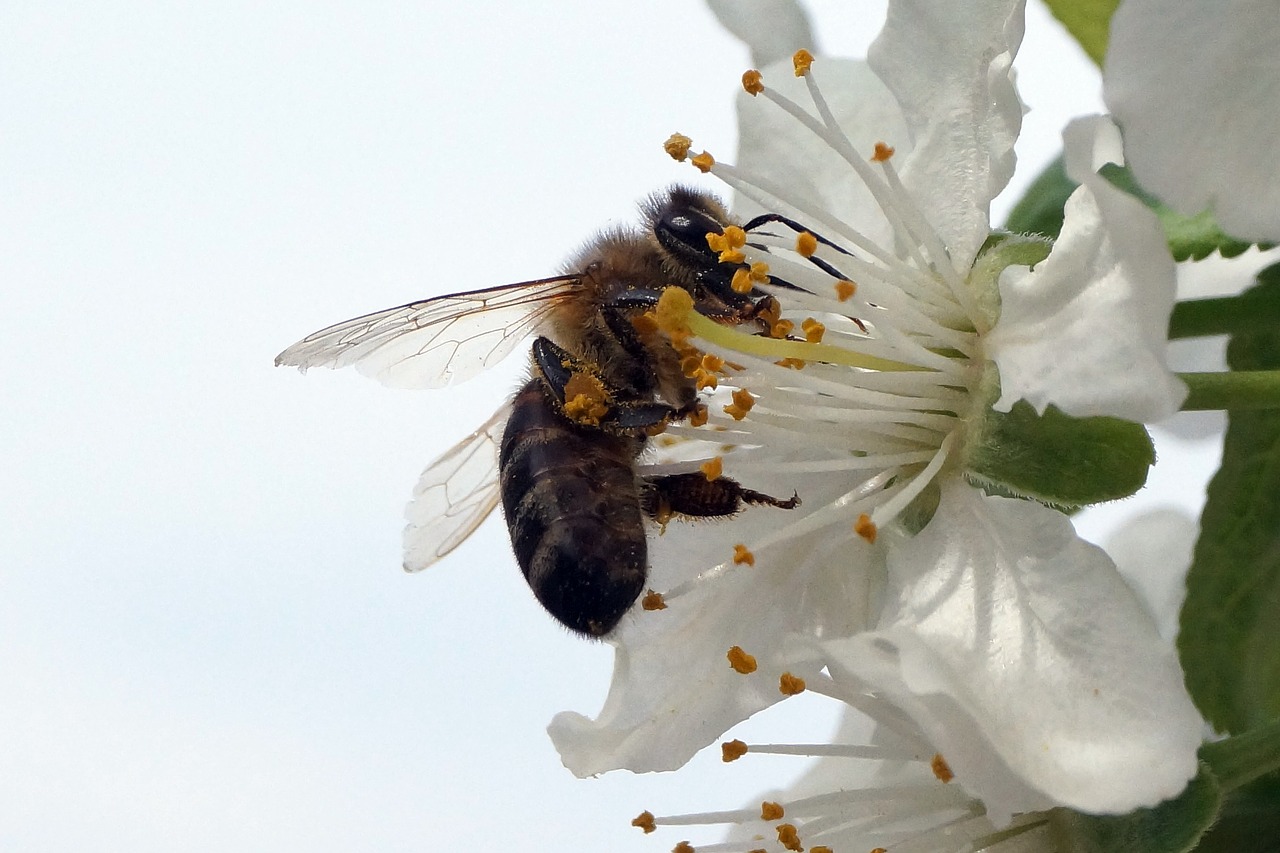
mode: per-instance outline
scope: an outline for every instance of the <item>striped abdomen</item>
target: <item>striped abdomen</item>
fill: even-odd
[[[531,589],[549,612],[573,631],[601,637],[610,631],[643,591],[646,577],[647,545],[634,462],[642,447],[642,439],[622,437],[574,424],[559,413],[540,380],[533,379],[515,396],[499,454],[503,504],[515,555]]]

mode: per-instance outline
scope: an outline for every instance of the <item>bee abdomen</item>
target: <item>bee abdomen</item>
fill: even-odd
[[[647,548],[639,491],[633,468],[640,441],[578,426],[561,415],[538,379],[530,381],[515,397],[499,455],[504,508],[516,557],[532,590],[546,609],[570,629],[595,637],[610,632],[643,590],[647,566]]]

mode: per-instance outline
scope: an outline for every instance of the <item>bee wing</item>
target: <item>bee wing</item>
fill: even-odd
[[[410,572],[420,571],[436,562],[462,543],[484,520],[499,502],[500,484],[497,463],[499,443],[510,408],[504,406],[482,426],[431,464],[422,474],[405,514],[409,523],[404,532],[404,568]]]
[[[570,275],[427,299],[348,320],[311,334],[276,356],[276,366],[295,366],[304,372],[311,367],[339,368],[349,366],[390,386],[405,388],[437,388],[467,379],[500,362],[519,342],[541,328],[554,306],[580,288],[580,276]]]

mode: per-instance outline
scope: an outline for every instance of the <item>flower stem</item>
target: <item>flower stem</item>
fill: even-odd
[[[1280,326],[1280,301],[1260,297],[1251,291],[1239,296],[1181,301],[1174,306],[1169,328],[1169,338],[1173,339],[1274,329]]]
[[[1247,371],[1200,373],[1179,373],[1179,377],[1189,386],[1190,392],[1182,407],[1182,411],[1205,410],[1256,410],[1280,408],[1280,371]]]

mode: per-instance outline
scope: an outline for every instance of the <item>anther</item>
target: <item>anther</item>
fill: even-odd
[[[672,849],[672,853],[695,853],[695,848],[690,845],[688,841],[681,841]]]
[[[777,828],[777,835],[779,843],[786,849],[800,853],[804,850],[799,838],[797,828],[792,824],[780,824]]]
[[[802,322],[801,327],[805,334],[806,341],[810,343],[820,343],[825,333],[826,329],[825,325],[811,317],[806,319]]]
[[[714,481],[721,477],[723,470],[723,463],[721,457],[716,457],[705,462],[700,466],[700,470],[708,481]]]
[[[807,74],[814,60],[813,55],[808,51],[804,49],[800,49],[793,54],[793,65],[795,76],[802,77]]]
[[[713,354],[704,354],[701,361],[701,367],[710,372],[720,372],[724,370],[726,362],[720,357]]]
[[[730,285],[732,290],[737,293],[742,294],[750,293],[754,286],[752,282],[749,270],[745,268],[740,268],[733,273]]]
[[[954,774],[941,754],[935,754],[930,763],[931,768],[936,778],[945,784],[949,782],[954,778]]]
[[[655,817],[652,813],[646,810],[631,821],[631,825],[642,829],[645,834],[653,833],[656,828]]]
[[[860,515],[853,527],[855,533],[870,544],[874,544],[876,540],[878,529],[866,513]]]
[[[688,417],[689,424],[694,427],[699,427],[704,425],[708,422],[709,414],[708,408],[704,405],[700,404]]]
[[[793,321],[786,319],[782,319],[773,324],[770,329],[770,336],[777,339],[785,339],[794,330],[795,326]]]
[[[761,72],[752,68],[742,74],[742,84],[745,91],[750,95],[755,96],[764,91]]]
[[[810,258],[817,250],[818,246],[818,242],[815,236],[806,231],[797,235],[796,242],[796,252],[805,258]]]
[[[745,564],[750,566],[754,566],[755,562],[754,554],[743,544],[735,544],[734,549],[734,554],[732,560],[735,565],[740,565]]]
[[[785,813],[783,806],[777,802],[763,801],[761,807],[761,820],[768,821],[773,821],[782,819]]]
[[[753,281],[763,283],[768,281],[769,265],[763,261],[758,261],[751,264],[750,269],[750,276]]]
[[[851,298],[856,292],[857,288],[854,282],[846,280],[842,280],[835,283],[835,288],[838,301],[844,302]]]
[[[789,672],[785,672],[780,676],[779,689],[784,696],[792,696],[797,695],[805,691],[806,685],[804,679],[793,675]]]
[[[709,152],[704,151],[690,159],[690,162],[703,173],[709,173],[716,162]]]
[[[663,144],[664,150],[674,159],[679,162],[683,162],[687,157],[692,144],[691,138],[682,134],[674,133]]]
[[[888,161],[895,154],[895,149],[883,142],[876,142],[874,148],[874,153],[871,159],[873,162],[880,163]]]
[[[740,740],[737,739],[721,743],[722,755],[722,761],[725,763],[730,763],[745,755],[748,751],[748,747],[746,743]]]
[[[742,420],[745,416],[753,407],[756,399],[745,389],[737,389],[732,394],[732,404],[724,407],[724,411],[736,420]]]
[[[667,608],[663,595],[656,591],[650,590],[641,600],[642,609],[646,611],[656,611],[663,610]]]
[[[732,668],[737,672],[744,675],[754,673],[757,667],[757,661],[753,656],[747,653],[739,646],[732,646],[727,653],[727,658]]]

